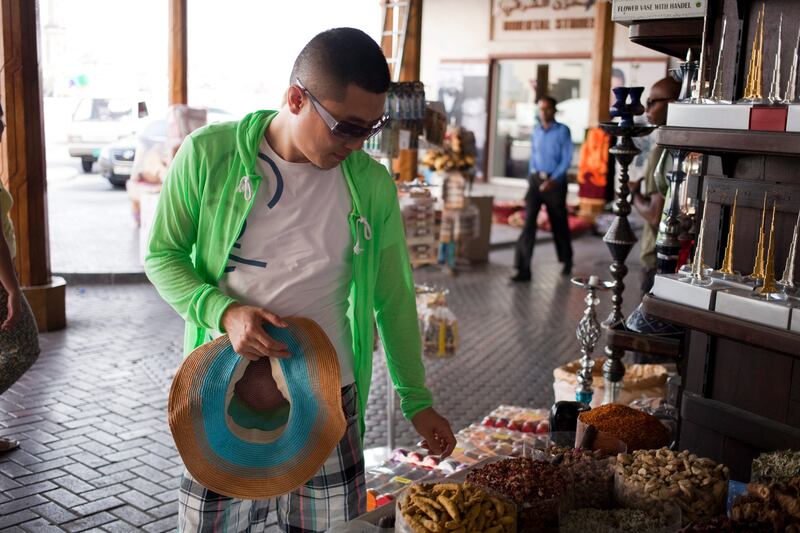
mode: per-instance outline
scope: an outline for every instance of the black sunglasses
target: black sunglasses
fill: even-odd
[[[329,128],[332,134],[341,138],[348,139],[367,139],[379,133],[389,120],[389,115],[385,114],[371,126],[367,127],[361,126],[348,121],[339,121],[307,90],[298,78],[296,78],[296,85],[308,96],[317,112]]]
[[[669,102],[674,100],[671,98],[648,98],[646,101],[646,108],[650,108],[651,107],[655,104],[661,102]]]

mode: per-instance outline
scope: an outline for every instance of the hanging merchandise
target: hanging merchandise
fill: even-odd
[[[379,134],[366,140],[364,147],[366,152],[375,157],[381,157],[394,158],[398,157],[401,149],[418,149],[418,137],[424,133],[426,113],[426,107],[424,86],[420,81],[395,83],[391,84],[386,98],[385,113],[389,115],[389,121]]]
[[[452,311],[448,308],[446,303],[445,292],[439,292],[422,307],[420,315],[420,328],[423,340],[423,353],[430,357],[449,357],[455,355],[459,342],[457,319]]]

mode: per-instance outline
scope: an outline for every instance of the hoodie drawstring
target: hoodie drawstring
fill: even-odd
[[[237,190],[238,192],[242,192],[244,196],[246,201],[250,201],[252,197],[252,187],[251,182],[249,176],[246,175],[241,178],[239,186]]]
[[[363,231],[365,240],[368,241],[372,239],[372,232],[371,227],[365,217],[359,216],[356,220],[356,241],[355,245],[353,249],[355,255],[359,255],[363,250],[361,246],[360,239],[360,234],[358,228],[359,223],[361,223],[363,227]]]

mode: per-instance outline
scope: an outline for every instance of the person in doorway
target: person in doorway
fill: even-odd
[[[567,171],[572,163],[573,147],[569,128],[555,120],[556,100],[548,95],[537,99],[539,111],[539,123],[535,126],[532,136],[532,154],[530,162],[529,188],[525,198],[526,206],[526,220],[516,246],[515,259],[516,274],[510,279],[515,282],[526,282],[532,280],[531,263],[537,230],[537,217],[542,205],[545,205],[550,222],[559,261],[563,264],[562,275],[571,275],[573,256],[566,204],[567,190]]]
[[[14,230],[9,214],[14,200],[0,181],[0,217],[2,217],[2,230],[0,238],[0,395],[9,389],[33,364],[38,358],[40,351],[38,340],[38,332],[34,316],[19,284],[14,264],[16,245]],[[0,453],[11,451],[19,447],[19,442],[12,438],[2,437],[0,441]],[[0,142],[5,128],[3,111],[0,106]]]
[[[379,46],[361,30],[340,27],[318,34],[302,49],[293,66],[285,103],[279,111],[256,111],[240,121],[207,126],[186,137],[166,177],[155,215],[145,263],[147,275],[164,299],[186,319],[185,348],[187,352],[226,332],[236,352],[252,361],[236,389],[246,403],[258,404],[258,371],[269,358],[291,357],[286,346],[267,335],[263,324],[286,327],[281,317],[304,316],[318,322],[336,348],[342,379],[342,395],[358,414],[348,416],[347,432],[319,474],[293,492],[270,501],[241,500],[213,493],[184,472],[179,497],[179,530],[184,531],[247,531],[264,521],[270,508],[276,509],[279,526],[286,531],[325,531],[333,522],[351,520],[366,510],[362,437],[372,369],[373,325],[376,321],[404,416],[410,420],[433,454],[450,455],[456,442],[448,421],[432,408],[432,394],[426,389],[414,288],[395,185],[385,168],[362,151],[364,141],[381,130],[387,120],[384,109],[390,78],[387,62]]]
[[[656,145],[649,154],[643,179],[629,183],[633,205],[645,221],[640,243],[640,261],[642,265],[642,276],[641,289],[642,295],[647,294],[652,288],[656,272],[656,259],[655,246],[668,188],[666,174],[672,167],[672,157],[663,147]],[[646,104],[646,115],[650,124],[661,126],[666,124],[668,103],[676,100],[680,92],[680,84],[671,77],[665,77],[652,86]]]

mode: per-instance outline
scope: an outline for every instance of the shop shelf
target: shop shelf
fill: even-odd
[[[800,334],[756,324],[748,321],[667,301],[648,295],[643,300],[645,312],[656,317],[690,329],[707,333],[711,335],[731,339],[749,345],[800,358]]]
[[[724,154],[733,153],[759,155],[769,155],[800,156],[800,133],[732,130],[664,126],[655,131],[657,144],[670,148],[683,148],[698,152],[713,154]]]

